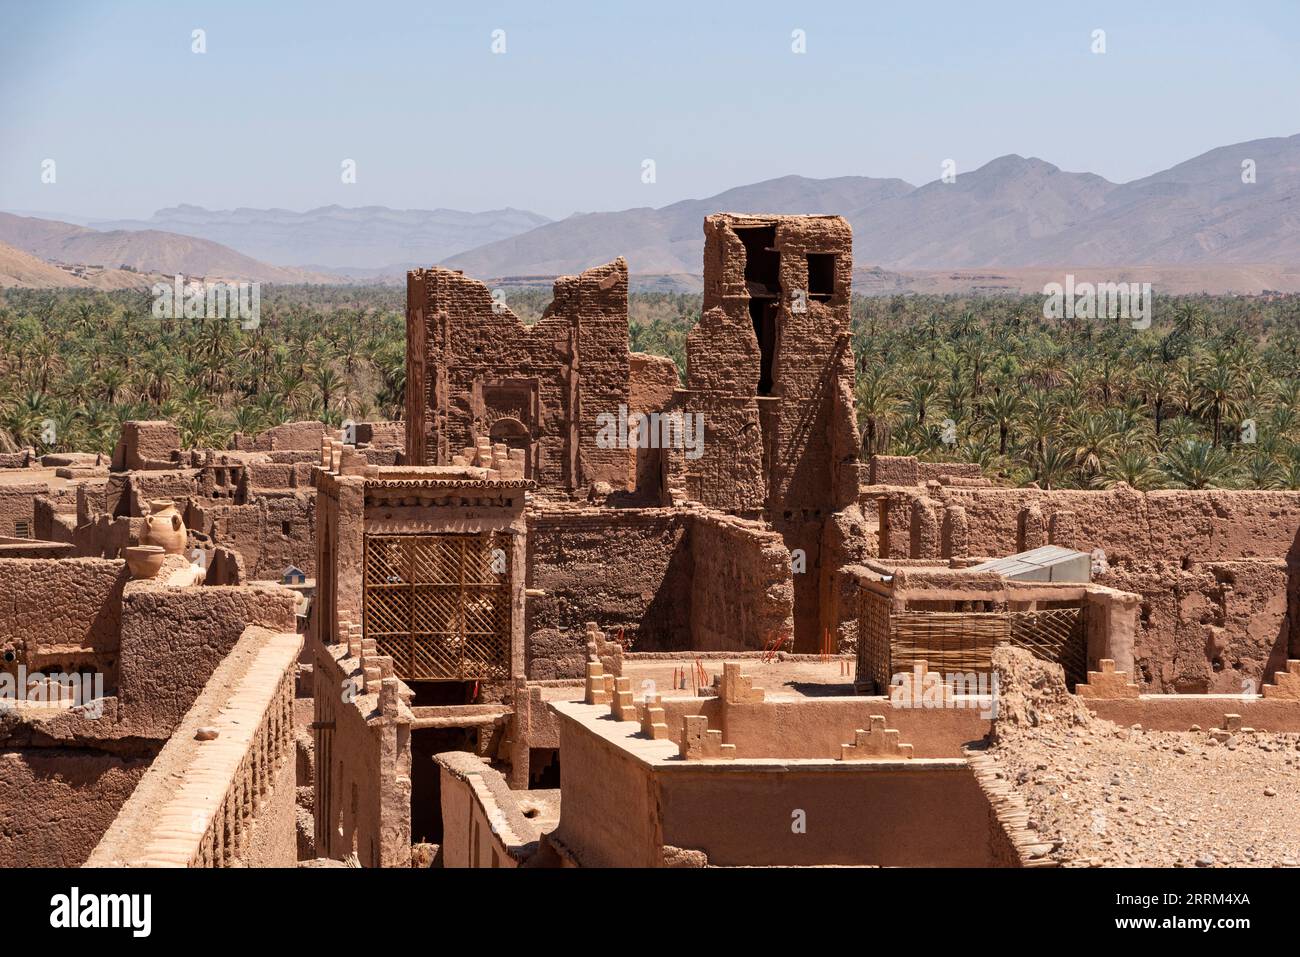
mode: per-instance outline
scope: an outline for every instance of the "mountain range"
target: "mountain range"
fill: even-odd
[[[1142,179],[1119,185],[1094,174],[1066,172],[1041,159],[1007,155],[946,182],[938,180],[917,188],[902,181],[855,177],[815,180],[792,176],[734,189],[714,197],[665,207],[575,216],[452,257],[444,264],[479,277],[571,273],[625,254],[634,273],[700,273],[703,213],[717,211],[840,213],[853,224],[855,266],[899,271],[995,267],[1297,263],[1300,258],[1300,134],[1222,147]],[[1243,161],[1254,161],[1255,182],[1243,182]]]
[[[480,212],[327,206],[299,213],[281,209],[209,210],[188,204],[160,210],[147,220],[89,221],[89,226],[0,213],[0,241],[45,260],[175,274],[282,282],[402,282],[407,267],[439,263],[485,280],[540,281],[625,256],[638,288],[698,289],[701,270],[703,217],[712,212],[839,213],[853,224],[857,289],[868,292],[1041,289],[1041,275],[1069,270],[1146,268],[1181,291],[1300,291],[1300,138],[1299,134],[1220,147],[1131,183],[1115,183],[1093,173],[1069,172],[1039,158],[1009,155],[918,187],[898,179],[851,176],[823,179],[786,176],[671,205],[579,214],[557,221],[512,208]]]
[[[476,213],[447,209],[391,209],[379,206],[348,208],[332,205],[301,212],[278,209],[241,208],[214,211],[187,204],[159,210],[146,220],[90,221],[92,227],[104,230],[157,230],[205,239],[235,248],[254,258],[279,265],[368,270],[408,261],[431,264],[457,253],[522,233],[549,222],[545,216],[509,208]]]
[[[0,213],[0,242],[54,263],[91,265],[115,270],[124,266],[141,273],[180,274],[189,277],[236,279],[274,283],[336,282],[333,277],[305,270],[268,264],[210,240],[155,230],[128,231],[118,230],[102,231],[68,223]]]

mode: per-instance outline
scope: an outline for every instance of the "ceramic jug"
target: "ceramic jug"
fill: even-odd
[[[169,500],[156,500],[151,503],[151,512],[146,518],[146,529],[143,544],[161,546],[167,554],[183,554],[187,538],[186,530],[180,514],[173,502]]]

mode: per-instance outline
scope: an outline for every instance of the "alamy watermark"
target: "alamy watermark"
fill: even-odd
[[[28,708],[68,709],[74,707],[83,707],[86,718],[97,719],[103,714],[104,682],[102,673],[28,672],[26,666],[20,664],[15,673],[0,672],[0,709],[20,703]]]
[[[242,330],[256,329],[260,323],[260,282],[210,282],[195,280],[186,281],[182,275],[176,274],[173,284],[155,283],[152,288],[153,300],[152,315],[159,319],[239,319]]]
[[[597,427],[596,446],[602,449],[657,448],[669,448],[684,449],[686,459],[696,460],[703,456],[704,430],[704,418],[702,413],[662,412],[643,413],[637,412],[629,413],[626,405],[620,403],[617,414],[606,412],[596,415]]]
[[[992,719],[998,715],[999,681],[996,673],[975,672],[943,673],[927,671],[917,663],[911,672],[898,672],[891,677],[890,690],[890,703],[895,708],[934,708],[979,709],[981,718]]]
[[[1099,283],[1084,282],[1076,284],[1074,274],[1067,274],[1064,284],[1052,282],[1046,284],[1043,289],[1044,300],[1043,315],[1045,319],[1127,319],[1134,331],[1150,328],[1152,315],[1152,283],[1107,282]]]

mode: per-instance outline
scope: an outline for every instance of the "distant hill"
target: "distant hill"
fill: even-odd
[[[516,237],[496,242],[446,260],[445,265],[479,277],[573,273],[623,255],[637,274],[701,274],[704,216],[721,211],[746,211],[780,213],[841,213],[909,192],[914,188],[902,180],[849,177],[817,180],[798,176],[789,176],[729,190],[707,199],[682,201],[659,209],[639,208],[616,212],[580,214],[538,228]]]
[[[147,287],[162,278],[156,274],[142,273],[120,269],[89,268],[78,265],[59,266],[9,245],[0,243],[0,288],[82,288],[109,291],[118,289]]]
[[[59,263],[92,265],[115,269],[124,265],[141,272],[279,283],[328,283],[337,281],[333,277],[298,269],[270,265],[209,240],[154,230],[138,231],[100,231],[67,223],[0,213],[0,241],[41,258]]]
[[[394,209],[378,206],[349,208],[333,205],[301,212],[279,209],[242,208],[216,211],[189,204],[159,210],[148,220],[94,221],[94,228],[109,230],[159,230],[202,238],[230,246],[260,260],[286,266],[326,266],[338,269],[374,269],[405,261],[433,264],[463,251],[523,233],[549,222],[545,216],[509,208],[476,213],[447,209]]]
[[[852,177],[818,180],[789,176],[658,209],[641,208],[575,216],[450,258],[444,264],[481,278],[572,273],[624,254],[634,274],[701,274],[702,217],[709,212],[840,213],[853,224],[855,266],[895,271],[1014,268],[1070,263],[1076,266],[1140,265],[1244,267],[1209,271],[1215,282],[1238,282],[1237,289],[1256,286],[1277,270],[1257,269],[1262,264],[1290,265],[1300,261],[1300,135],[1224,146],[1143,179],[1120,185],[1093,174],[1065,172],[1044,160],[1008,155],[958,175],[953,183],[937,181],[915,188],[901,181]],[[1242,161],[1255,161],[1256,183],[1242,183]]]

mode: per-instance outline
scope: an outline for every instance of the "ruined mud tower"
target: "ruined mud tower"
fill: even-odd
[[[853,405],[854,365],[850,346],[851,228],[841,217],[716,214],[705,219],[703,312],[688,338],[684,388],[669,360],[628,352],[627,266],[623,259],[556,281],[554,300],[537,323],[527,327],[482,283],[446,269],[414,270],[408,275],[407,462],[443,466],[485,440],[523,452],[526,477],[539,483],[538,498],[587,498],[616,506],[687,506],[693,503],[746,518],[763,519],[782,535],[795,563],[794,646],[808,652],[833,648],[839,616],[835,610],[834,573],[840,562],[824,552],[840,541],[837,513],[854,506],[859,482],[858,442]],[[624,409],[629,416],[678,415],[703,424],[703,442],[689,455],[671,443],[640,442],[612,448],[598,440],[600,420]]]

